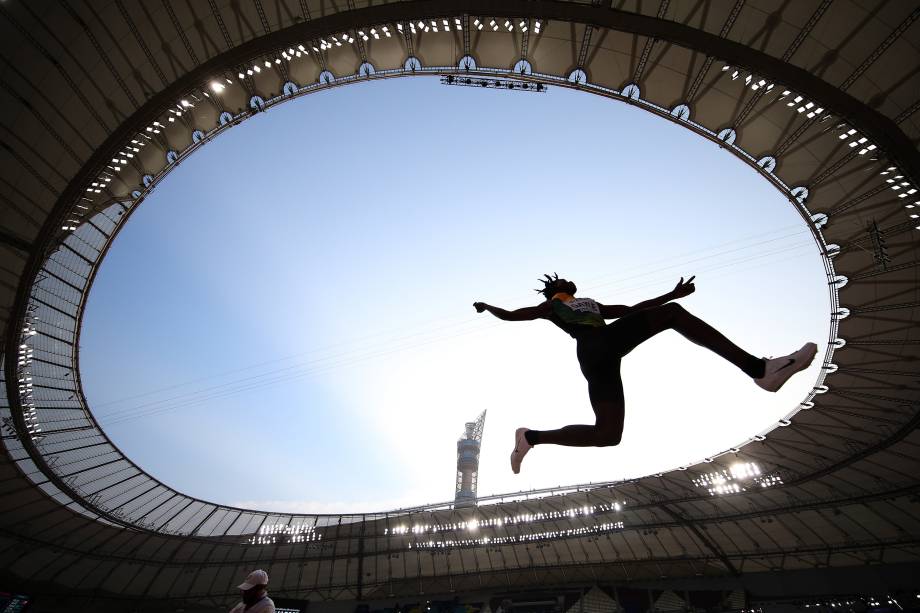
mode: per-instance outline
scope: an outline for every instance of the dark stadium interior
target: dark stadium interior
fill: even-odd
[[[236,584],[254,568],[266,569],[277,610],[341,613],[594,613],[665,611],[920,611],[920,217],[920,4],[895,0],[422,0],[369,2],[361,0],[1,0],[0,4],[2,132],[0,208],[0,328],[3,332],[0,483],[0,611],[227,611],[240,599]],[[342,515],[285,514],[220,505],[172,489],[133,463],[100,429],[80,385],[78,353],[82,316],[95,274],[122,225],[172,169],[219,134],[272,107],[326,89],[373,79],[434,76],[450,87],[571,88],[637,107],[723,146],[784,194],[820,247],[830,298],[822,373],[809,395],[770,431],[695,464],[632,480],[474,499],[459,474],[457,502],[377,513]]]

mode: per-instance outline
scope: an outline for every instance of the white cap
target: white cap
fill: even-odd
[[[247,590],[257,585],[267,585],[269,581],[267,573],[262,570],[254,570],[249,574],[244,582],[238,586],[239,589],[243,590]]]

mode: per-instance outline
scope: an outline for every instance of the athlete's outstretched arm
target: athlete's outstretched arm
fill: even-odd
[[[693,275],[685,282],[683,276],[672,291],[657,297],[636,304],[631,306],[621,305],[600,305],[601,316],[605,318],[619,318],[647,308],[659,306],[676,299],[689,295],[695,291],[695,286],[693,282],[695,275]]]
[[[539,305],[531,307],[526,307],[510,311],[481,302],[475,302],[473,305],[477,312],[481,313],[486,310],[498,318],[507,321],[527,321],[547,317],[551,310],[550,302],[547,301]]]

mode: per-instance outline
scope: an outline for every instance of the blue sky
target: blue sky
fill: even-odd
[[[623,361],[628,414],[623,444],[613,449],[536,448],[517,476],[507,466],[514,427],[550,428],[593,420],[571,339],[547,322],[504,323],[472,309],[475,300],[512,308],[536,303],[536,276],[553,271],[577,281],[581,294],[608,303],[633,303],[669,291],[681,276],[697,275],[697,292],[682,303],[756,355],[781,355],[811,339],[826,347],[828,295],[817,248],[791,203],[739,159],[687,130],[623,103],[555,87],[543,95],[443,86],[429,77],[364,83],[317,93],[277,107],[227,132],[180,164],[139,207],[112,247],[90,295],[81,344],[81,373],[90,404],[111,438],[142,467],[179,490],[214,501],[268,509],[311,512],[370,511],[452,499],[456,441],[466,422],[488,408],[481,462],[480,495],[638,476],[701,459],[767,429],[803,399],[817,377],[817,364],[777,394],[766,394],[728,364],[669,331],[651,340]]]

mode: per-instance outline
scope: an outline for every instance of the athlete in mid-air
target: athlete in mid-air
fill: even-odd
[[[481,302],[473,303],[477,312],[487,311],[502,320],[519,322],[546,318],[577,340],[577,359],[588,384],[589,398],[596,417],[595,425],[569,425],[559,429],[542,431],[520,428],[516,430],[511,462],[513,473],[519,473],[522,459],[535,444],[553,444],[571,446],[610,446],[620,444],[624,422],[624,396],[620,371],[620,360],[644,341],[667,329],[673,329],[691,341],[709,349],[735,365],[765,390],[775,393],[794,374],[808,367],[817,353],[817,345],[810,342],[794,353],[775,359],[758,358],[744,351],[715,329],[673,301],[695,292],[692,276],[685,282],[682,277],[670,293],[630,306],[601,304],[590,298],[575,298],[576,286],[573,282],[545,274],[544,288],[535,290],[547,299],[539,305],[509,311]],[[617,319],[608,325],[605,319]]]

